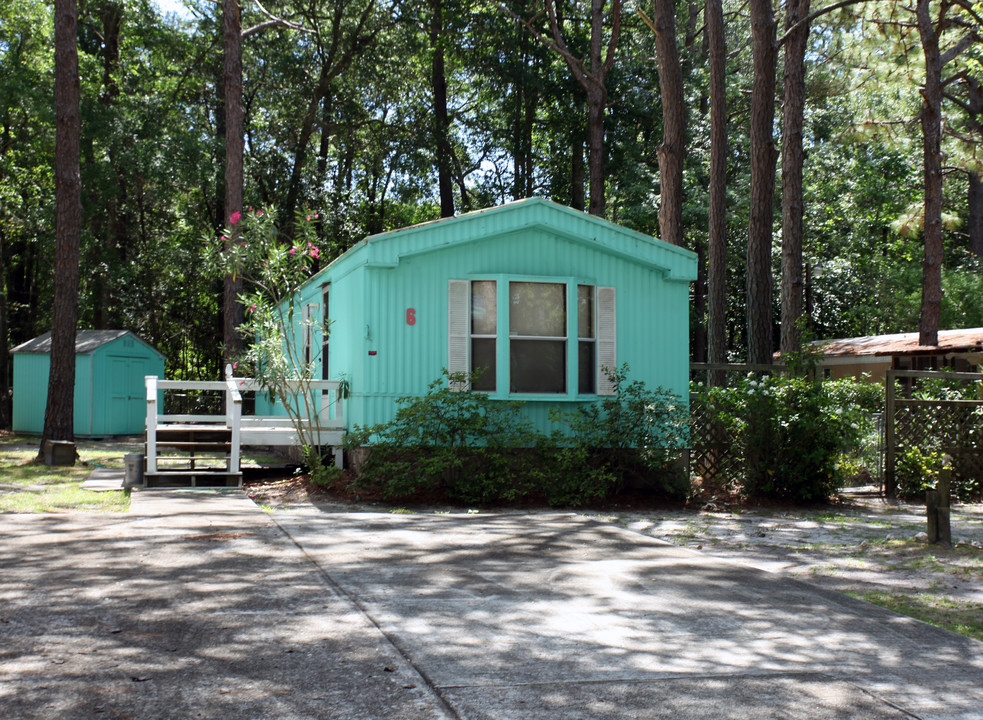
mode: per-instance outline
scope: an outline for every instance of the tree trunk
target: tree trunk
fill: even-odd
[[[512,199],[517,200],[532,196],[533,182],[533,155],[532,151],[533,133],[539,98],[539,92],[535,83],[529,82],[529,66],[535,59],[530,50],[530,33],[520,31],[518,35],[522,72],[513,87],[512,126],[511,133],[512,137],[513,175]]]
[[[4,231],[0,227],[0,429],[10,430],[12,421],[10,398],[10,354],[7,283],[6,248],[7,243]]]
[[[683,178],[683,164],[685,145],[686,116],[681,66],[676,41],[675,9],[673,0],[653,0],[653,23],[656,39],[658,71],[663,111],[663,140],[657,150],[660,174],[660,198],[659,221],[660,238],[664,241],[681,247],[683,243],[682,210]]]
[[[969,219],[968,223],[969,249],[977,258],[983,258],[983,182],[977,172],[970,172],[968,179],[968,203]]]
[[[331,67],[329,61],[324,60],[320,71],[318,82],[308,103],[308,107],[300,123],[300,127],[294,151],[294,158],[285,202],[280,211],[280,221],[284,236],[292,237],[294,214],[300,201],[301,187],[307,163],[308,149],[316,127],[318,113],[322,107],[322,103],[328,95],[331,83],[336,76]],[[322,132],[322,143],[324,137]]]
[[[571,208],[582,211],[586,209],[585,178],[584,147],[583,137],[578,132],[572,140],[571,167]]]
[[[50,367],[46,411],[38,458],[42,458],[46,440],[73,440],[76,336],[80,239],[82,218],[80,166],[80,90],[77,45],[77,23],[78,13],[76,0],[55,0],[54,13],[56,146],[55,151],[55,197],[56,233],[55,278]]]
[[[697,319],[692,335],[692,348],[691,357],[694,362],[707,362],[708,352],[708,337],[707,326],[703,320],[706,316],[707,308],[707,265],[706,246],[702,239],[698,238],[695,243],[695,249],[698,261],[697,270],[697,277],[693,287],[693,304],[694,314]]]
[[[710,363],[725,363],[727,358],[726,317],[726,249],[727,227],[726,222],[727,138],[726,83],[726,48],[721,0],[706,0],[705,15],[709,61],[710,87],[710,167],[707,290],[708,298],[708,355]]]
[[[430,42],[432,51],[431,76],[434,110],[434,144],[438,178],[438,189],[440,201],[440,217],[450,217],[454,216],[454,203],[452,179],[452,150],[449,137],[450,122],[447,101],[447,83],[445,71],[443,14],[442,0],[431,0],[431,11]]]
[[[588,178],[589,190],[588,213],[592,215],[603,216],[605,209],[605,156],[604,133],[604,113],[607,95],[606,90],[603,86],[592,85],[587,91],[588,105]]]
[[[782,118],[782,263],[781,286],[781,350],[783,357],[801,350],[801,331],[800,320],[803,310],[803,136],[805,89],[805,55],[809,32],[809,24],[804,24],[788,37],[785,44],[784,95]],[[786,4],[786,32],[810,13],[810,0],[789,0]]]
[[[241,30],[239,0],[222,0],[224,43],[225,166],[224,224],[234,215],[242,212],[244,148],[243,112],[242,101]],[[243,289],[241,276],[226,274],[223,285],[223,363],[231,362],[242,353],[242,340],[239,329],[244,319],[244,310],[239,298]],[[226,250],[235,241],[236,231],[234,227],[232,235],[226,241]]]
[[[522,131],[523,146],[522,197],[532,197],[534,190],[534,168],[533,135],[536,120],[539,95],[537,88],[526,88],[525,92],[524,113]]]
[[[607,103],[607,91],[605,83],[605,64],[602,56],[605,0],[592,0],[591,5],[589,58],[590,72],[585,88],[587,96],[588,110],[588,166],[589,190],[588,213],[594,215],[603,216],[605,208],[605,163],[604,116]],[[621,0],[614,0],[617,5]]]
[[[983,258],[983,180],[978,172],[969,171],[968,176],[968,221],[969,251],[978,258]],[[966,96],[966,108],[970,122],[970,128],[979,136],[983,131],[983,126],[978,118],[983,111],[983,84],[971,74],[967,74],[964,80],[967,89]]]
[[[116,178],[116,191],[99,198],[97,189],[89,197],[95,197],[96,205],[103,204],[104,221],[101,226],[102,230],[103,263],[110,268],[124,265],[127,260],[127,249],[129,245],[129,225],[125,217],[128,186],[124,171],[120,164],[114,143],[110,141],[108,151],[109,166]],[[100,103],[111,113],[115,112],[120,92],[117,78],[120,54],[120,34],[123,21],[123,7],[108,2],[101,8],[103,73]],[[118,294],[111,272],[98,272],[95,278],[95,306],[93,310],[93,325],[96,330],[119,326],[118,313],[115,309]],[[96,225],[95,218],[101,213],[93,212],[92,225]]]
[[[923,135],[924,243],[921,310],[919,328],[919,345],[937,347],[942,295],[941,272],[943,253],[942,211],[943,187],[941,143],[942,66],[938,34],[932,21],[930,0],[917,0],[916,12],[918,29],[925,60],[925,83],[921,90],[922,98],[920,121]]]
[[[605,0],[591,0],[590,30],[588,68],[569,50],[562,36],[554,2],[547,0],[546,7],[554,42],[548,44],[561,55],[572,73],[585,92],[588,108],[588,125],[587,132],[589,191],[588,213],[603,216],[605,207],[605,165],[604,118],[608,95],[605,83],[607,74],[613,65],[621,26],[621,0],[612,0],[610,15],[611,32],[607,42],[606,56],[604,52],[604,40]],[[575,193],[572,202],[578,202]]]
[[[755,364],[769,364],[773,361],[772,294],[773,286],[771,260],[776,152],[773,135],[776,70],[776,24],[771,0],[749,0],[752,32],[753,78],[750,131],[751,178],[747,258],[747,314],[748,362]]]

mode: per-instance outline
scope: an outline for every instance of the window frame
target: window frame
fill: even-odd
[[[461,281],[467,282],[467,328],[466,335],[468,372],[472,370],[472,313],[471,296],[472,282],[495,281],[496,313],[495,355],[496,363],[496,382],[494,390],[472,390],[485,393],[492,399],[533,401],[576,401],[593,400],[603,395],[599,361],[601,336],[599,304],[599,285],[595,279],[569,276],[550,276],[510,274],[470,275]],[[546,340],[562,340],[565,345],[564,393],[511,391],[511,348],[513,337],[510,331],[509,316],[511,298],[510,285],[523,282],[564,285],[566,305],[566,336],[562,338],[542,338]],[[592,372],[594,392],[580,393],[580,347],[582,342],[592,342],[594,347]],[[591,326],[593,338],[581,338],[579,332],[579,286],[590,286],[592,309]],[[449,331],[449,342],[461,341],[460,331]],[[526,336],[515,336],[519,341],[531,339]],[[452,315],[455,308],[448,308]],[[613,295],[614,288],[608,288]],[[613,327],[609,335],[613,337]]]
[[[321,375],[323,380],[330,380],[329,348],[330,340],[330,321],[329,317],[330,283],[324,283],[321,287],[321,297],[322,301],[321,306],[322,339],[321,358],[322,368]]]

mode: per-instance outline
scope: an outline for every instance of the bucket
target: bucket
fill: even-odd
[[[144,455],[141,453],[126,453],[124,457],[125,472],[124,487],[130,488],[144,485]]]

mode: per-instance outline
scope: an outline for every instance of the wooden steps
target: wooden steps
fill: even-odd
[[[145,471],[145,487],[152,488],[207,487],[241,487],[242,474],[239,468],[232,463],[232,431],[221,426],[189,423],[159,425],[156,429],[154,471]],[[149,443],[147,449],[149,455]]]
[[[243,393],[263,391],[263,386],[253,378],[234,377],[232,365],[226,365],[224,381],[165,380],[152,375],[145,378],[147,392],[146,439],[144,485],[148,487],[241,487],[242,476],[240,465],[242,446],[299,447],[301,443],[294,423],[283,415],[242,417]],[[336,467],[342,468],[342,444],[345,436],[344,399],[347,395],[347,384],[337,381],[294,378],[288,381],[292,393],[320,393],[320,406],[302,421],[308,440],[319,446],[333,448]],[[224,395],[223,414],[172,414],[160,412],[165,393],[187,390],[216,392]]]

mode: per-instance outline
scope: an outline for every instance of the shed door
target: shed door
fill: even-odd
[[[111,357],[109,359],[109,372],[110,400],[107,420],[108,432],[114,434],[136,434],[144,431],[146,410],[144,377],[146,372],[146,361],[141,358]]]

